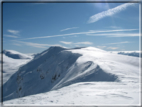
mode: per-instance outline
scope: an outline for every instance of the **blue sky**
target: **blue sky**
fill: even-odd
[[[93,46],[94,47],[109,51],[130,51],[139,50],[139,3],[3,3],[3,49],[11,50],[15,50],[24,53],[37,53],[41,52],[51,46],[61,46],[69,48]]]

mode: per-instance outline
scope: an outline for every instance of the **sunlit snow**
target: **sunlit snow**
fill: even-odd
[[[10,78],[3,86],[3,93],[4,105],[30,105],[34,104],[39,105],[43,104],[44,105],[132,105],[130,106],[136,105],[140,105],[140,100],[141,102],[140,96],[141,92],[140,87],[140,62],[139,64],[141,58],[117,54],[108,52],[94,47],[80,48],[69,49],[60,47],[52,47],[39,54],[35,55],[34,59],[19,68],[19,70],[14,73]],[[8,60],[9,63],[13,61],[13,59]],[[15,61],[14,63],[20,63]],[[7,69],[4,71],[7,72]]]

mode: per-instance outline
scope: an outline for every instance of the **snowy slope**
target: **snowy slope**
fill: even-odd
[[[25,65],[20,68],[4,85],[4,89],[3,93],[4,99],[4,104],[34,104],[32,103],[41,104],[103,104],[115,104],[115,102],[118,104],[140,104],[140,89],[139,91],[140,85],[140,81],[139,62],[140,58],[115,54],[108,52],[92,47],[72,49],[68,49],[60,47],[51,47],[38,55],[35,58]]]
[[[25,64],[31,60],[32,60],[32,56],[30,59],[15,59],[8,57],[4,54],[3,55],[3,72],[2,70],[3,76],[3,83],[4,83],[9,79],[11,75],[15,73],[17,70],[18,72],[19,67]]]
[[[20,53],[16,51],[11,50],[9,51],[5,50],[5,52],[10,52],[15,55],[20,56],[19,58],[21,57],[21,59],[13,59],[12,57],[9,57],[4,54],[3,55],[3,72],[1,69],[1,65],[0,68],[1,72],[0,75],[1,78],[1,75],[3,75],[2,81],[3,79],[3,85],[11,76],[12,75],[17,71],[18,71],[19,67],[25,64],[34,58],[33,57],[32,55],[28,55]],[[1,58],[1,53],[0,56],[0,63],[2,63]],[[0,90],[1,88],[1,81],[0,83]],[[0,95],[1,97],[1,92]]]
[[[49,91],[54,85],[56,81],[55,80],[61,76],[63,76],[62,73],[66,73],[67,67],[72,65],[79,55],[77,54],[72,55],[72,53],[70,52],[62,52],[60,51],[65,50],[64,48],[56,47],[52,47],[47,50],[43,52],[39,55],[35,57],[32,61],[27,64],[19,69],[19,71],[14,74],[4,85],[4,96],[7,96],[3,98],[5,100],[13,98],[20,97],[43,92]],[[61,66],[56,66],[59,65]]]
[[[17,70],[18,72],[19,67],[25,64],[31,60],[32,60],[34,56],[25,54],[12,50],[4,50],[3,53],[3,72],[2,70],[3,76],[3,83],[4,83],[9,79],[11,75],[15,73]],[[1,59],[0,57],[0,61],[1,63]],[[0,56],[1,58],[1,53]]]
[[[23,105],[27,106],[33,105],[40,106],[44,105],[49,106],[55,105],[54,106],[67,106],[71,105],[82,106],[96,105],[103,106],[111,106],[116,107],[116,105],[119,106],[132,106],[132,107],[136,106],[140,106],[140,92],[138,89],[140,88],[138,82],[137,84],[133,83],[129,83],[113,82],[79,82],[59,89],[47,92],[20,98],[12,100],[5,101],[4,104],[5,105]]]

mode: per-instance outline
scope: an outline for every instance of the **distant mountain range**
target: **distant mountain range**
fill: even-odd
[[[112,53],[115,53],[125,55],[136,57],[142,57],[142,52],[138,51],[112,51]]]
[[[31,59],[32,57],[28,55],[22,53],[12,50],[3,50],[3,54],[11,58],[16,59]]]
[[[119,52],[118,54],[126,55],[131,56],[138,57],[142,57],[142,53],[136,52]]]

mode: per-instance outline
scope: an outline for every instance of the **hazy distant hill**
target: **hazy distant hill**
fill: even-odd
[[[4,54],[9,57],[15,59],[31,59],[32,57],[28,55],[22,53],[12,50],[4,50],[3,53]]]

